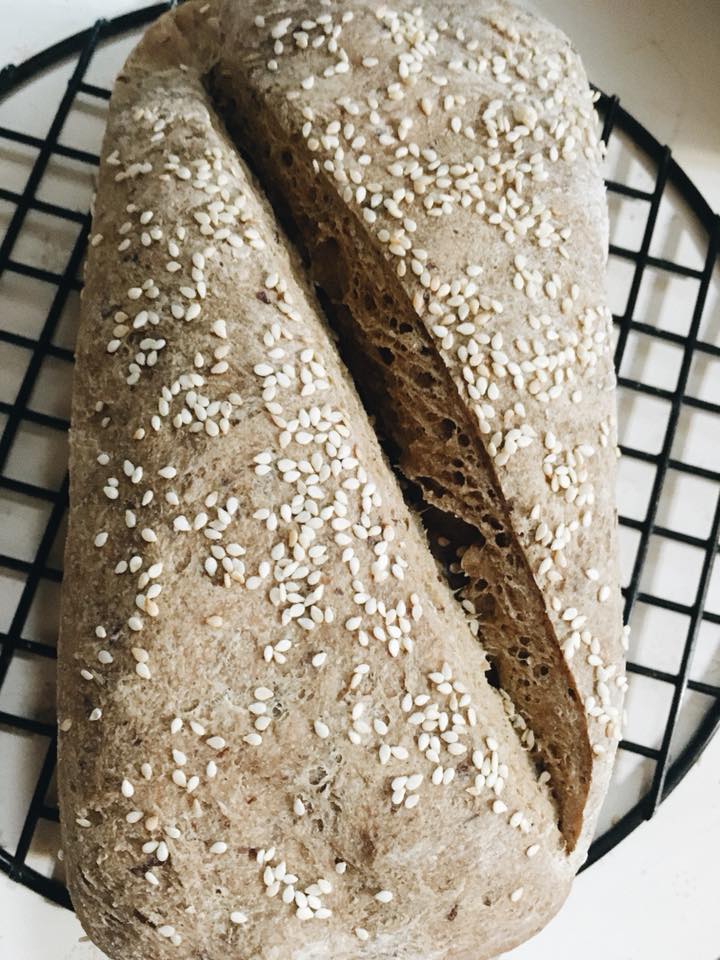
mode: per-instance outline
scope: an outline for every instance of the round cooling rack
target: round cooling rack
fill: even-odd
[[[611,96],[598,95],[606,144],[610,220],[609,295],[615,321],[621,451],[618,494],[626,622],[631,624],[626,732],[588,865],[601,857],[653,813],[684,777],[720,724],[720,572],[713,572],[720,527],[720,276],[716,267],[720,221],[669,152]],[[89,227],[89,210],[111,82],[140,30],[171,4],[162,3],[91,27],[18,65],[0,71],[0,398],[0,867],[14,879],[62,904],[71,906],[63,880],[54,776],[56,739],[54,666],[67,492],[67,436],[71,374],[82,261]]]

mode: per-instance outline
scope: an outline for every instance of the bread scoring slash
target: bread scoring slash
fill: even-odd
[[[86,931],[111,958],[490,958],[530,937],[557,911],[587,850],[617,743],[624,685],[613,497],[615,438],[608,312],[603,298],[606,216],[592,101],[578,58],[561,33],[508,5],[252,4],[188,2],[153,25],[119,76],[110,106],[84,291],[73,402],[70,511],[59,658],[60,800],[70,892]],[[443,531],[462,582],[459,600],[439,571],[417,514],[408,509],[312,290],[311,275],[320,285],[348,365],[407,476],[431,507],[424,515],[430,538]],[[487,651],[502,687],[489,683]]]

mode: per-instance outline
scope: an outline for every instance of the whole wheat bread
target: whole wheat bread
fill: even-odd
[[[249,4],[190,2],[152,26],[117,80],[104,144],[78,345],[71,442],[71,500],[59,657],[60,796],[69,889],[85,929],[111,958],[488,958],[528,938],[557,911],[588,845],[611,768],[624,685],[614,536],[612,375],[603,282],[605,213],[590,97],[578,59],[559,32],[505,5],[485,4],[471,15],[432,4],[395,13],[366,4]],[[422,489],[431,537],[444,536],[463,584],[457,599],[433,558],[417,514],[409,510],[336,349],[301,262],[262,193],[267,192],[319,281],[348,363],[403,472]],[[513,184],[532,209],[511,219],[501,200]],[[514,155],[521,167],[537,129],[533,176],[509,178]],[[486,649],[502,690],[488,682]]]

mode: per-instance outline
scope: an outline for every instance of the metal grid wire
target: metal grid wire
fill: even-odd
[[[610,255],[630,263],[632,278],[624,311],[614,317],[618,333],[614,365],[620,371],[630,335],[656,339],[682,349],[682,359],[674,391],[622,376],[618,380],[624,390],[669,402],[669,413],[659,453],[623,446],[622,456],[656,468],[644,518],[620,517],[620,524],[640,536],[624,598],[626,623],[637,602],[685,616],[688,622],[678,669],[673,673],[630,661],[628,671],[667,685],[673,691],[667,716],[659,719],[659,749],[624,739],[620,750],[646,758],[655,765],[651,784],[642,799],[593,842],[586,867],[601,857],[644,820],[649,819],[686,774],[720,724],[720,686],[690,679],[690,666],[702,623],[720,624],[720,615],[704,610],[720,531],[720,472],[671,457],[682,409],[689,407],[720,415],[720,405],[686,394],[693,357],[720,358],[720,348],[698,337],[718,251],[720,221],[672,157],[671,153],[621,107],[618,97],[601,94],[597,106],[604,120],[602,135],[607,144],[614,130],[620,130],[644,155],[655,171],[654,189],[644,190],[609,180],[607,191],[648,205],[641,243],[637,250],[611,244]],[[73,57],[77,60],[45,138],[0,126],[0,144],[23,145],[38,150],[31,171],[21,192],[0,187],[0,198],[14,209],[0,248],[0,276],[14,274],[32,278],[55,290],[40,334],[33,338],[0,328],[0,342],[29,351],[31,356],[13,402],[0,401],[0,420],[6,419],[0,440],[0,489],[49,505],[49,515],[33,559],[27,560],[0,552],[0,569],[25,578],[6,632],[0,632],[0,694],[15,654],[55,659],[55,646],[25,637],[30,609],[42,584],[61,582],[62,572],[50,563],[50,555],[67,508],[68,474],[56,490],[6,475],[8,460],[22,424],[29,423],[56,431],[67,431],[68,420],[34,409],[31,400],[42,364],[49,358],[71,365],[73,352],[52,342],[68,297],[81,287],[78,277],[90,225],[89,215],[39,198],[36,192],[52,158],[58,156],[94,168],[100,159],[94,154],[58,142],[78,93],[107,102],[111,91],[84,81],[97,44],[149,22],[173,4],[161,3],[109,21],[104,20],[18,65],[0,70],[0,102],[51,66]],[[0,867],[12,877],[68,908],[71,902],[61,881],[43,875],[26,862],[33,838],[44,821],[58,822],[58,809],[46,801],[56,762],[56,725],[0,709],[0,730],[37,735],[47,746],[15,851],[0,848]],[[634,319],[643,275],[647,267],[698,281],[698,288],[689,329],[683,335]],[[639,589],[652,536],[702,550],[703,558],[695,596],[689,605]],[[711,527],[706,539],[657,524],[658,507],[669,469],[717,484]],[[649,254],[660,205],[667,186],[676,190],[699,223],[706,247],[704,266],[699,270]],[[80,226],[63,272],[55,272],[14,258],[13,253],[31,210]],[[706,695],[710,703],[681,752],[671,759],[671,748],[682,700],[687,690]],[[13,784],[5,781],[2,791],[13,791]]]

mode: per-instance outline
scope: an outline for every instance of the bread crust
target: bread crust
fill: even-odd
[[[59,788],[65,858],[72,901],[88,934],[114,960],[178,958],[343,958],[483,960],[513,947],[540,929],[563,903],[582,851],[569,855],[552,793],[516,730],[510,706],[486,680],[487,660],[470,623],[436,567],[420,525],[408,509],[337,351],[300,262],[212,106],[205,80],[237,44],[238,75],[252,76],[260,50],[241,4],[191,2],[161,18],[134,51],[115,85],[103,149],[77,349],[71,437],[71,496],[59,650]],[[594,790],[607,774],[616,732],[611,731]],[[598,490],[598,514],[611,525],[612,511]],[[591,831],[598,799],[592,796],[583,829]]]

